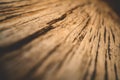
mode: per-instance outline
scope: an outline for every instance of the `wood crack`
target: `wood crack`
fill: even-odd
[[[5,54],[6,53],[11,52],[15,50],[17,50],[25,45],[26,45],[35,39],[43,35],[44,35],[49,31],[55,28],[52,26],[48,26],[44,28],[43,28],[31,35],[26,37],[25,38],[14,43],[10,45],[2,47],[0,47],[0,50],[1,54],[0,53],[1,56]]]
[[[120,50],[120,36],[119,38],[120,29],[119,27],[120,25],[118,21],[115,21],[118,19],[116,14],[105,3],[100,0],[5,0],[7,1],[1,0],[0,3],[0,43],[0,72],[0,80],[3,78],[7,80],[65,80],[110,80],[108,79],[116,80],[120,79],[119,59],[120,55],[119,56]]]
[[[110,36],[108,36],[108,52],[109,60],[111,60],[111,55],[110,50],[111,52],[110,45]]]
[[[56,45],[48,54],[47,52],[47,55],[41,60],[40,61],[40,62],[35,65],[23,78],[22,80],[26,80],[27,77],[27,79],[28,80],[28,78],[31,78],[33,74],[37,71],[38,67],[39,69],[41,65],[42,67],[43,62],[44,64],[46,60],[51,56],[52,56],[53,53],[59,48],[61,44]],[[42,78],[43,76],[47,71],[43,72],[45,73],[42,73],[42,75],[38,76]]]
[[[98,52],[100,47],[100,41],[101,37],[100,39],[101,35],[100,33],[98,39],[98,44],[96,54],[95,60],[94,69],[92,76],[91,75],[91,80],[95,80],[97,67],[98,56]]]
[[[114,64],[114,68],[115,76],[116,80],[119,80],[117,70],[116,64]]]
[[[105,54],[105,71],[104,80],[108,80],[108,67],[107,58],[107,54]]]

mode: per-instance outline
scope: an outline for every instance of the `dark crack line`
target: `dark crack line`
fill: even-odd
[[[0,2],[0,4],[9,4],[17,2],[27,1],[25,0],[17,0],[19,1],[15,1],[5,2]]]
[[[12,44],[7,46],[1,47],[0,46],[0,51],[1,55],[0,53],[1,56],[5,54],[6,53],[11,52],[15,50],[17,50],[25,45],[29,43],[35,39],[43,35],[44,35],[49,31],[55,28],[52,26],[48,26],[44,28],[43,28],[36,32],[31,35],[27,36],[27,37]]]
[[[100,45],[100,38],[101,34],[99,34],[98,44],[96,54],[95,61],[93,74],[91,76],[91,80],[95,80],[97,67],[98,56],[98,52]]]
[[[89,75],[89,69],[91,65],[92,59],[90,59],[87,69],[84,75],[83,80],[87,80],[87,76]]]
[[[116,64],[114,64],[114,68],[115,76],[116,80],[119,80],[118,77]]]
[[[113,40],[114,44],[115,42],[115,36],[112,29],[110,28]]]
[[[88,19],[86,23],[77,36],[77,38],[76,36],[72,42],[76,42],[74,41],[77,40],[78,36],[79,38],[82,42],[83,38],[84,40],[85,35],[82,35],[80,34],[85,31],[87,30],[85,30],[89,24],[90,20],[89,16]],[[80,35],[82,36],[80,37],[79,37]],[[85,32],[85,34],[86,34],[86,33]]]
[[[109,60],[111,60],[111,55],[110,50],[111,52],[110,45],[110,36],[108,36],[108,52]]]
[[[56,45],[45,57],[41,60],[40,59],[40,63],[39,61],[27,74],[23,77],[24,78],[20,80],[31,80],[32,78],[32,76],[37,70],[39,68],[43,65],[41,64],[44,64],[47,59],[49,59],[49,57],[51,57],[55,51],[59,48],[60,44]],[[43,78],[44,74],[48,71],[44,71],[44,73],[43,73],[38,77]],[[34,80],[34,79],[33,78],[33,80]]]
[[[59,64],[57,68],[59,70],[60,70],[60,69],[64,63],[66,59],[67,59],[70,54],[70,52],[72,52],[74,48],[74,46],[72,46],[71,49],[68,50],[68,51],[62,60]],[[72,58],[71,57],[71,59],[72,59]],[[59,72],[60,71],[58,71],[58,72]]]
[[[0,23],[13,18],[19,17],[25,14],[31,13],[43,10],[46,8],[42,8],[44,9],[40,9],[33,11],[23,13],[11,15],[12,16],[8,16],[3,19],[0,20]]]
[[[105,71],[104,80],[108,80],[108,71],[107,66],[108,68],[107,58],[107,54],[105,54]]]
[[[92,61],[92,58],[91,58],[88,65],[87,69],[84,75],[83,80],[87,80],[87,76],[89,75],[89,69],[91,65]],[[89,53],[91,54],[93,47],[92,45],[90,48],[90,52]]]
[[[17,10],[21,8],[33,5],[39,3],[39,1],[33,3],[22,5],[13,7],[13,6],[1,7],[0,8],[1,9],[0,12],[10,11],[10,8],[15,8],[15,10]],[[5,3],[3,4],[7,4],[9,3]],[[24,1],[26,0],[21,0]],[[16,2],[17,2],[17,1],[16,0]]]
[[[49,24],[50,25],[62,20],[67,17],[67,15],[71,14],[73,11],[80,7],[86,5],[84,4],[80,5],[78,5],[73,8],[69,10],[64,14],[60,17],[51,21],[46,24]]]
[[[73,8],[69,10],[64,14],[58,18],[51,21],[47,23],[49,25],[47,26],[44,28],[43,28],[29,36],[27,36],[27,37],[12,44],[7,46],[1,47],[0,48],[0,52],[1,54],[0,55],[4,55],[6,53],[11,52],[15,50],[17,50],[25,45],[29,43],[33,40],[45,34],[51,30],[55,28],[56,27],[51,26],[54,24],[60,21],[61,21],[67,17],[67,15],[73,13],[71,12],[81,6],[84,6],[85,4],[81,5],[78,5]]]
[[[104,27],[104,41],[106,44],[106,27]]]
[[[0,20],[0,22],[4,22],[5,20],[8,20],[12,18],[14,18],[23,15],[23,14],[32,13],[32,12],[40,11],[46,9],[47,8],[39,9],[34,11],[24,12],[25,13],[15,14],[15,15],[7,16],[7,17],[5,17],[4,19]],[[39,1],[38,2],[35,2],[31,4],[23,5],[22,6],[18,6],[16,8],[21,8],[26,6],[30,6],[39,3]],[[8,11],[8,12],[11,11],[11,10],[0,11],[2,13],[2,12],[5,12]],[[18,9],[14,9],[14,10],[18,10]],[[52,5],[53,3],[51,3]],[[50,3],[49,3],[50,4]],[[13,11],[13,10],[12,10]],[[14,13],[15,13],[15,12]]]

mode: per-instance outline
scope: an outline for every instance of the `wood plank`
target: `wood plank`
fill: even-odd
[[[120,80],[120,23],[120,19],[112,9],[104,2],[100,0],[4,0],[0,0],[0,79],[3,80]]]

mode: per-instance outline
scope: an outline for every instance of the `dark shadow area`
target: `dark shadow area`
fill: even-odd
[[[109,4],[107,5],[110,5],[115,12],[116,10],[116,12],[120,17],[120,0],[103,0],[105,1]]]

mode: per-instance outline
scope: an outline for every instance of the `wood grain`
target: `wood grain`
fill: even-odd
[[[114,12],[107,4],[100,0],[0,0],[0,80],[120,80],[120,26],[120,22],[119,18]]]

